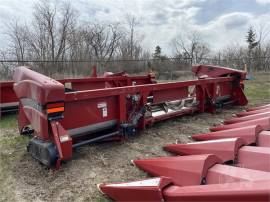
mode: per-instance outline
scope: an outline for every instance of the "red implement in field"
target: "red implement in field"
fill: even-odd
[[[115,75],[108,78],[90,78],[75,80],[67,80],[59,82],[50,78],[35,72],[25,67],[18,67],[15,72],[14,77],[14,90],[20,102],[19,107],[19,129],[22,133],[30,124],[35,133],[35,137],[29,142],[28,149],[32,156],[44,164],[51,167],[54,166],[59,167],[62,160],[70,159],[72,155],[72,149],[84,145],[100,141],[107,140],[121,139],[134,134],[138,129],[142,129],[147,125],[170,118],[196,112],[211,112],[226,105],[247,105],[247,100],[243,92],[243,80],[246,74],[245,72],[232,69],[212,66],[204,66],[202,65],[193,67],[193,71],[198,75],[204,74],[203,79],[180,82],[165,83],[155,84],[152,75],[137,77],[132,77]]]

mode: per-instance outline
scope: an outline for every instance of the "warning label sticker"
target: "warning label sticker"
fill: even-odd
[[[100,102],[102,103],[98,103],[97,106],[97,107],[102,110],[102,117],[107,117],[108,116],[107,103],[106,102]]]
[[[105,107],[102,109],[102,113],[103,117],[107,117],[108,113],[107,115],[107,107]]]
[[[107,103],[105,102],[100,102],[102,103],[98,103],[97,106],[98,108],[102,108],[107,107]]]

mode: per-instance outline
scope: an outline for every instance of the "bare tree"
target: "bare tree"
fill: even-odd
[[[141,36],[140,37],[137,33],[136,35],[136,28],[139,24],[139,19],[134,15],[129,13],[125,15],[125,25],[128,25],[124,28],[123,32],[123,36],[120,43],[120,54],[123,60],[124,59],[139,59],[143,51],[142,52],[142,48],[140,44]]]
[[[37,32],[32,31],[31,36],[29,39],[29,44],[34,51],[38,50],[39,55],[38,56],[44,59],[55,61],[58,61],[64,59],[65,53],[69,47],[67,43],[68,38],[71,34],[75,25],[75,16],[74,11],[69,3],[65,3],[62,8],[62,9],[58,11],[55,6],[51,6],[47,1],[41,1],[36,5],[34,13],[34,20],[33,24],[37,31]],[[33,42],[33,38],[37,39]]]
[[[85,31],[85,40],[87,45],[88,43],[90,53],[89,54],[94,58],[100,61],[100,66],[105,67],[108,62],[113,56],[115,54],[118,47],[121,36],[120,32],[118,32],[118,26],[117,24],[113,25],[109,25],[98,23],[100,24],[93,24],[88,27]]]
[[[26,28],[18,23],[18,21],[11,21],[7,26],[9,30],[7,33],[7,34],[9,37],[11,43],[10,44],[10,52],[12,56],[15,56],[16,60],[21,61],[23,61],[25,58],[26,51],[27,47],[26,40],[27,35]],[[19,62],[19,65],[23,65],[23,62]]]
[[[258,39],[257,45],[256,46],[253,51],[253,55],[254,59],[252,60],[254,65],[255,69],[262,70],[266,69],[267,63],[268,62],[267,60],[270,55],[270,54],[267,50],[267,43],[269,43],[270,41],[267,41],[270,31],[270,27],[269,27],[264,24],[260,24],[257,29]]]
[[[5,79],[3,80],[7,79],[11,79],[12,77],[13,70],[12,68],[13,64],[5,62],[7,60],[8,56],[8,52],[5,50],[0,50],[0,61],[1,59],[0,68],[0,80]]]
[[[200,35],[196,32],[194,32],[192,33],[187,35],[186,37],[180,36],[173,40],[174,51],[176,55],[176,56],[181,57],[188,58],[191,60],[191,64],[195,63],[199,63],[210,51],[207,44],[203,42]]]
[[[134,48],[136,41],[134,40],[134,36],[135,28],[139,23],[138,19],[136,18],[137,17],[131,14],[127,14],[126,16],[126,20],[129,28],[129,34],[130,36],[128,40],[129,44],[129,55],[132,59],[133,57],[134,52]]]

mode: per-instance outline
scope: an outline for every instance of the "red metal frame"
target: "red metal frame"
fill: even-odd
[[[91,77],[79,78],[72,78],[56,80],[58,81],[66,86],[70,87],[74,90],[87,90],[104,88],[108,88],[124,86],[133,85],[138,85],[156,83],[155,76],[152,72],[147,75],[131,76],[124,72],[118,73],[112,74],[114,73],[104,73],[104,76],[100,77],[97,76],[96,69],[97,68],[93,67]],[[19,101],[13,88],[14,81],[5,81],[0,83],[0,92],[1,90],[0,99],[0,108],[1,112],[17,111],[18,107]]]
[[[57,81],[23,67],[17,68],[14,75],[14,90],[17,96],[20,100],[19,111],[19,130],[21,131],[30,123],[36,134],[39,139],[52,142],[56,145],[59,155],[59,161],[69,159],[72,153],[72,147],[76,147],[84,143],[90,143],[89,139],[98,140],[112,139],[112,135],[124,137],[122,126],[126,124],[133,126],[132,130],[143,129],[146,125],[150,125],[158,121],[186,114],[197,112],[213,112],[215,109],[224,105],[247,105],[247,100],[243,91],[243,86],[242,82],[245,77],[245,72],[224,68],[212,66],[201,66],[201,71],[205,72],[207,70],[209,77],[207,78],[182,82],[177,82],[156,84],[151,73],[147,76],[129,77],[121,74],[113,75],[109,74],[109,77],[99,78],[73,79],[69,79]],[[63,112],[47,114],[48,108],[54,106],[62,106]],[[106,130],[109,126],[113,127],[109,134],[103,136],[99,134],[100,128]],[[180,102],[182,104],[176,108],[169,107],[176,102]],[[67,141],[63,142],[59,141],[61,136]],[[65,85],[70,88],[68,92],[65,92]],[[154,112],[154,108],[159,108],[158,113]],[[198,74],[200,70],[195,71]],[[213,78],[209,76],[214,75]]]

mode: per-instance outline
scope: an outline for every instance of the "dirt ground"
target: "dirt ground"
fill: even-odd
[[[98,144],[91,146],[85,146],[75,150],[72,160],[62,165],[60,171],[54,171],[47,169],[36,161],[32,159],[26,151],[25,146],[29,138],[19,136],[17,130],[15,115],[3,117],[1,121],[0,144],[0,201],[102,201],[108,201],[106,197],[99,193],[96,184],[104,182],[111,182],[135,180],[149,177],[146,173],[133,166],[130,161],[133,159],[172,155],[162,150],[162,146],[167,144],[176,142],[181,143],[191,142],[190,135],[198,133],[208,132],[209,126],[220,124],[222,120],[229,118],[236,112],[243,110],[243,107],[234,107],[230,109],[225,109],[220,113],[212,114],[206,113],[187,116],[182,117],[155,124],[155,125],[142,131],[137,135],[123,142],[115,142]],[[250,105],[269,102],[269,95],[260,100],[256,94],[255,96],[250,98],[256,100]]]

